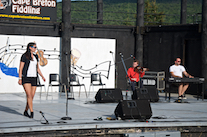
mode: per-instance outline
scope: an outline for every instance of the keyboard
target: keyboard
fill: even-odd
[[[171,83],[202,83],[206,80],[203,78],[196,77],[192,78],[171,78],[173,77],[167,79],[167,81]]]

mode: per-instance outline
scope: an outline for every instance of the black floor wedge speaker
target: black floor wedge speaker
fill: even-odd
[[[120,88],[108,88],[104,89],[99,89],[95,97],[96,101],[96,102],[101,103],[105,103],[120,102],[118,101],[123,100],[122,92]]]
[[[156,87],[152,86],[146,86],[143,88],[137,88],[136,91],[133,92],[132,99],[135,100],[139,99],[140,101],[140,99],[143,100],[149,100],[151,102],[155,102],[159,101],[158,89],[157,91]]]
[[[154,86],[144,86],[148,91],[150,99],[150,102],[158,102],[159,100],[159,96],[157,88]]]
[[[138,100],[136,99],[141,100],[150,100],[150,96],[147,89],[145,88],[138,88],[134,91],[133,92],[132,99],[134,100]]]
[[[150,107],[150,102],[147,100],[121,100],[117,106],[114,112],[116,116],[116,117],[120,117],[122,120],[129,119],[137,119],[142,121],[146,121],[146,120],[151,118],[152,114],[151,105]]]

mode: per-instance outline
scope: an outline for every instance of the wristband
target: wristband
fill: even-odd
[[[19,78],[19,80],[22,80],[22,78]]]

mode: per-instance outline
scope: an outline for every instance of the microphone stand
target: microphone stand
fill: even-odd
[[[128,75],[126,66],[123,59],[123,55],[124,54],[120,53],[121,59],[122,62],[126,73]],[[129,82],[131,85],[131,80],[129,78]]]
[[[49,124],[48,120],[45,118],[44,113],[40,111],[41,114],[44,119],[45,119],[46,123],[41,122],[41,124]]]
[[[124,54],[120,53],[122,63],[124,67],[126,74],[127,75],[128,75],[126,66],[123,59],[123,55]],[[131,80],[128,78],[130,84],[131,86]],[[126,91],[126,98],[127,100],[127,96],[128,96]]]
[[[70,90],[70,82],[69,73],[68,70],[69,72],[68,67],[69,67],[68,64],[68,60],[67,56],[68,58],[68,54],[66,51],[65,53],[66,57],[65,55],[66,59],[66,64],[67,78],[67,85]],[[68,91],[66,91],[66,117],[62,117],[61,120],[72,120],[72,118],[70,117],[68,117]],[[66,90],[67,90],[67,89],[66,88]]]
[[[118,76],[117,65],[115,61],[115,57],[113,56],[113,52],[111,50],[110,52],[112,55],[113,61],[115,65],[115,76],[116,74],[115,83],[115,88],[117,88],[117,84],[118,80],[117,82]]]

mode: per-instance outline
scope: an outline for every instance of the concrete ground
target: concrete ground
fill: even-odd
[[[26,104],[26,98],[25,93],[18,93],[0,94],[0,133],[26,132],[35,131],[61,130],[78,129],[108,128],[141,127],[163,127],[170,126],[168,127],[179,126],[207,126],[207,100],[198,100],[192,95],[186,95],[188,103],[177,103],[173,102],[177,99],[177,94],[174,93],[170,95],[172,97],[170,102],[164,99],[164,93],[159,93],[160,98],[159,102],[151,103],[151,106],[153,114],[149,121],[150,122],[138,122],[132,119],[128,120],[108,120],[107,117],[115,118],[114,111],[118,103],[94,103],[95,99],[94,98],[95,93],[91,93],[87,99],[85,93],[81,93],[81,97],[78,97],[78,93],[75,93],[75,100],[68,100],[68,116],[72,118],[72,120],[61,120],[61,118],[66,116],[66,98],[64,94],[60,97],[58,93],[49,93],[48,99],[45,94],[47,93],[43,92],[40,99],[40,94],[41,93],[37,92],[34,99],[34,118],[32,119],[26,117],[22,115]],[[45,121],[41,114],[39,113],[41,110],[44,114],[44,115],[49,122],[49,124],[43,124]],[[103,120],[100,121],[94,120],[101,116]],[[125,100],[125,91],[122,92]]]

